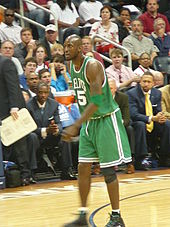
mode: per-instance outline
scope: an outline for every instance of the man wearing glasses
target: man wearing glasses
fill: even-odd
[[[10,40],[11,41],[15,44],[21,43],[20,32],[22,28],[20,26],[16,25],[14,18],[14,10],[10,9],[6,9],[4,12],[4,22],[1,22],[0,27],[0,41],[2,42],[6,40]]]

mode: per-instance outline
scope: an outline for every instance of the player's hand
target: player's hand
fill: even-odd
[[[73,125],[69,127],[67,127],[67,128],[63,130],[62,135],[62,140],[68,142],[72,141],[72,138],[76,137],[79,133],[79,128],[77,126]]]

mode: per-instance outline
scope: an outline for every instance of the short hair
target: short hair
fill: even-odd
[[[64,63],[64,56],[59,54],[56,54],[54,58],[53,57],[52,62],[55,62]]]
[[[37,62],[35,58],[34,57],[30,57],[30,58],[25,59],[24,64],[24,68],[26,66],[28,62],[36,63],[37,66]]]
[[[122,11],[128,11],[128,12],[131,17],[131,11],[127,8],[123,7],[120,9],[120,13],[121,15]]]
[[[25,31],[29,31],[32,35],[32,29],[28,27],[25,27],[24,29],[23,27],[20,33],[22,35]]]
[[[59,43],[55,43],[53,46],[52,44],[51,51],[56,49],[59,48],[61,48],[64,52],[64,48],[63,45]]]
[[[123,51],[122,50],[118,48],[113,48],[115,49],[111,49],[109,52],[109,54],[110,58],[111,58],[113,54],[117,56],[120,55],[122,55],[123,58]]]
[[[136,21],[140,22],[140,23],[143,27],[143,22],[139,19],[135,19],[131,21],[131,25],[134,24],[132,23]]]
[[[142,76],[142,77],[146,75],[151,76],[152,76],[154,80],[154,76],[150,71],[148,71],[144,72],[144,74]]]
[[[14,9],[10,8],[6,8],[4,11],[4,16],[8,10],[12,11],[14,15],[15,12]]]
[[[153,25],[154,29],[155,29],[158,23],[158,21],[160,21],[164,22],[165,27],[166,25],[166,24],[163,18],[158,17],[158,18],[154,20],[154,24]]]
[[[146,52],[142,53],[139,57],[139,61],[145,53],[146,54],[150,57],[150,54]]]
[[[45,88],[49,89],[49,85],[46,83],[42,81],[40,81],[37,86],[37,93],[39,91],[41,87],[47,87]]]
[[[48,69],[44,68],[42,69],[38,72],[39,79],[43,78],[42,77],[42,74],[46,72],[50,73]]]
[[[91,40],[89,41],[92,42],[92,38],[90,36],[86,35],[82,37],[82,40],[85,39]]]
[[[12,44],[14,48],[15,46],[15,44],[10,40],[4,40],[1,44],[1,48],[3,45],[4,44],[8,42]]]
[[[101,15],[101,14],[104,9],[108,9],[110,13],[110,18],[113,18],[113,12],[112,7],[108,5],[105,5],[101,8],[100,13],[100,17]]]

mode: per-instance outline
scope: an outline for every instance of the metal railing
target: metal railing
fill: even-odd
[[[58,22],[56,17],[55,14],[48,9],[46,9],[46,8],[39,5],[35,3],[30,1],[31,0],[19,0],[20,2],[20,15],[19,13],[15,13],[15,16],[20,19],[21,23],[21,26],[24,27],[25,27],[25,23],[24,23],[25,21],[29,23],[39,27],[45,30],[46,26],[39,23],[33,20],[28,18],[29,17],[24,16],[24,10],[23,1],[24,1],[43,10],[49,14],[52,14],[54,18],[54,23],[57,29],[58,32]],[[0,8],[5,9],[3,10],[7,9],[7,8],[1,5],[0,4]]]
[[[95,38],[99,38],[111,44],[112,44],[117,47],[123,50],[127,53],[128,61],[128,66],[131,67],[132,67],[132,64],[131,55],[128,49],[115,42],[110,40],[110,39],[104,37],[98,34],[96,34],[92,36],[92,46],[94,51],[95,49]],[[112,63],[112,60],[106,56],[102,54],[100,54],[102,58],[106,61],[110,63]]]

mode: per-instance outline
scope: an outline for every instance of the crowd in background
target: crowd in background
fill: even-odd
[[[53,164],[58,163],[58,149],[61,154],[59,164],[61,171],[61,179],[76,179],[73,170],[77,163],[72,145],[61,141],[61,134],[64,127],[68,127],[79,117],[79,113],[75,98],[68,103],[64,103],[64,96],[74,97],[69,67],[69,63],[64,60],[64,42],[67,37],[73,34],[79,35],[82,39],[82,48],[85,56],[97,59],[105,68],[112,94],[121,109],[124,125],[126,129],[134,161],[127,166],[127,173],[132,173],[136,170],[146,170],[153,167],[151,161],[156,160],[159,166],[170,167],[170,87],[168,74],[155,68],[154,61],[160,57],[170,59],[170,3],[165,1],[150,0],[144,1],[98,1],[94,0],[84,1],[59,0],[55,1],[41,0],[32,1],[50,10],[53,14],[48,14],[44,11],[28,3],[24,3],[24,14],[29,18],[47,27],[44,29],[25,23],[26,27],[21,27],[20,21],[14,16],[15,12],[19,12],[19,1],[4,1],[0,3],[8,9],[0,10],[0,29],[1,55],[11,60],[15,66],[18,77],[19,88],[24,98],[28,110],[32,116],[38,127],[36,131],[27,136],[26,141],[30,175],[23,180],[23,186],[34,182],[35,173],[39,167],[41,153],[45,150]],[[18,158],[11,156],[13,148],[2,147],[7,151],[4,156],[4,160],[13,160],[19,164]],[[117,48],[117,44],[125,48],[131,53],[132,67],[128,66],[127,51]],[[149,94],[149,100],[150,112],[148,112],[146,101],[146,93]],[[100,54],[110,58],[111,63],[103,59]],[[53,13],[57,19],[58,29],[56,28]],[[62,96],[63,100],[56,98]],[[103,40],[99,35],[107,39]],[[111,44],[108,40],[113,41]]]

